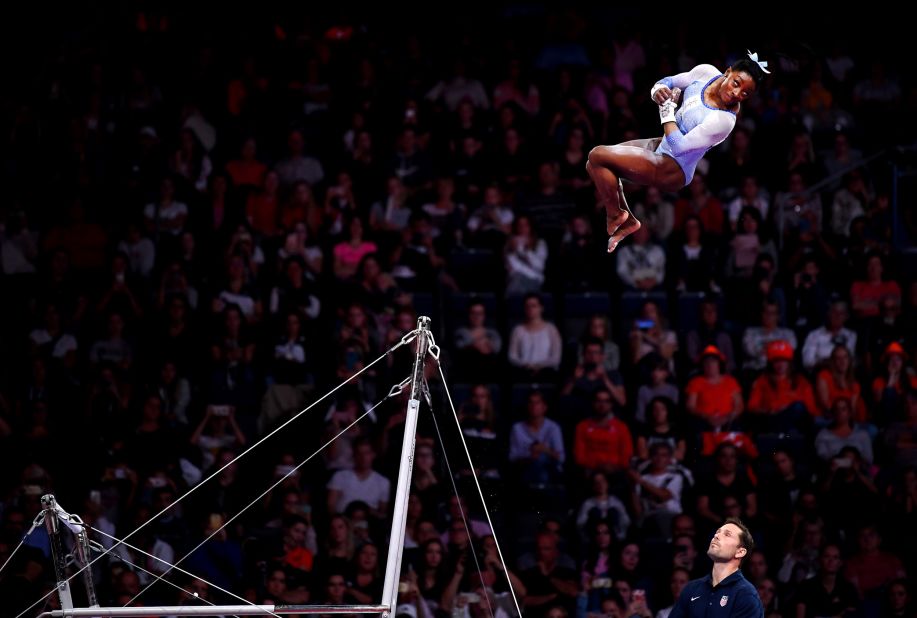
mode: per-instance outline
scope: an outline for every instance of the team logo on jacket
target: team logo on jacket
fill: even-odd
[[[725,607],[727,605],[728,599],[728,595],[724,595],[720,600],[720,605],[721,607]]]

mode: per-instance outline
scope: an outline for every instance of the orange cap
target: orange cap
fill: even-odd
[[[724,354],[714,345],[707,345],[703,350],[701,354],[701,359],[707,356],[713,356],[719,359],[720,361],[725,362],[726,358]]]
[[[775,340],[768,343],[766,347],[766,356],[768,361],[777,360],[786,360],[791,361],[793,360],[794,352],[793,348],[787,340]]]
[[[906,359],[907,355],[903,347],[900,343],[896,341],[892,341],[886,348],[882,356],[882,360],[885,361],[890,355],[896,354],[901,356]]]

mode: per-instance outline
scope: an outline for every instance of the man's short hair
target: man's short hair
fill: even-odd
[[[731,517],[726,519],[723,525],[731,524],[740,529],[739,540],[739,546],[746,548],[746,553],[740,561],[740,563],[754,550],[755,544],[750,530],[739,518]]]

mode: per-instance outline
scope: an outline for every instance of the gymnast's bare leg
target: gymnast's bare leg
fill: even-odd
[[[607,228],[609,235],[608,252],[612,252],[624,238],[638,229],[641,225],[627,205],[621,180],[625,179],[640,185],[653,185],[666,192],[676,191],[684,186],[685,178],[680,166],[670,157],[654,152],[661,138],[653,139],[635,140],[612,146],[597,146],[590,152],[587,164],[587,170],[595,183],[601,201],[606,209]]]

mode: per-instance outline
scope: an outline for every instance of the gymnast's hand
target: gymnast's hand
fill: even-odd
[[[659,112],[661,125],[670,122],[676,122],[676,118],[675,114],[677,106],[677,102],[673,97],[659,106]]]
[[[661,105],[670,100],[672,100],[677,103],[681,94],[681,90],[678,88],[671,89],[664,85],[660,85],[660,87],[654,91],[652,98],[657,105]]]

